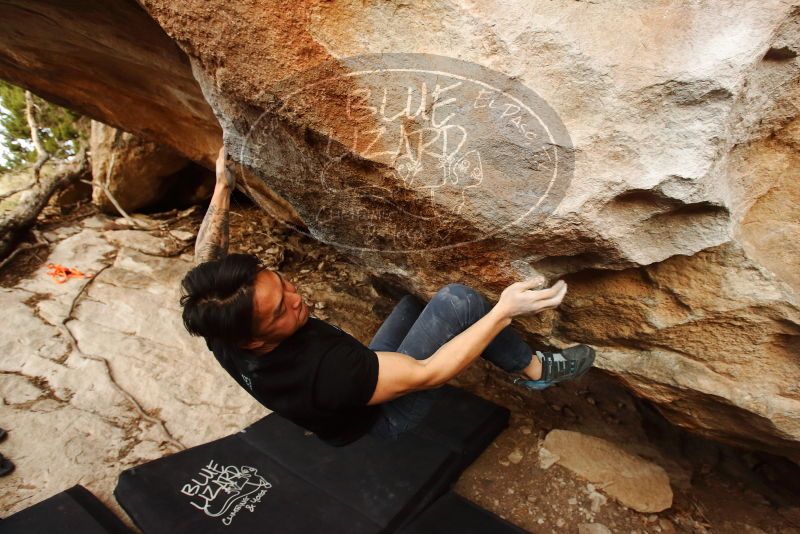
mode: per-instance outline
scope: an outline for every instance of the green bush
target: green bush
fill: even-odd
[[[35,162],[37,155],[31,139],[30,132],[25,113],[26,106],[24,89],[0,81],[0,171],[11,171]],[[89,128],[87,119],[72,111],[53,104],[33,95],[35,117],[39,127],[39,134],[43,145],[52,157],[62,159],[75,154],[79,148],[80,140],[88,137]]]

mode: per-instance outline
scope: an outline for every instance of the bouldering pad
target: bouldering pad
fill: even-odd
[[[88,534],[131,534],[131,530],[110,510],[83,486],[77,485],[43,501],[18,512],[0,522],[0,534],[52,534],[58,532]]]
[[[508,423],[509,414],[506,409],[458,388],[444,386],[440,400],[419,427],[392,442],[368,435],[345,447],[332,447],[297,425],[274,413],[236,434],[124,471],[114,492],[118,501],[145,533],[218,532],[250,532],[267,524],[273,533],[299,533],[323,529],[327,532],[392,532],[405,525],[451,486],[460,474]]]

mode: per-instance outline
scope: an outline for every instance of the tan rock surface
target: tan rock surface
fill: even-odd
[[[0,506],[5,515],[24,508],[77,483],[83,484],[109,505],[119,510],[111,495],[121,470],[231,433],[269,413],[226,376],[201,339],[189,337],[181,325],[178,301],[179,281],[192,263],[178,257],[162,258],[124,247],[111,246],[102,231],[111,221],[100,217],[84,220],[78,231],[59,241],[42,267],[15,288],[0,288],[0,305],[5,313],[0,337],[0,420],[9,433],[1,451],[16,463],[15,473],[3,479]],[[46,274],[49,261],[76,268],[94,277],[56,284]]]
[[[105,212],[111,214],[119,213],[104,191],[103,185],[126,212],[132,212],[150,206],[160,200],[176,179],[175,174],[188,165],[189,161],[170,147],[143,140],[134,135],[96,121],[92,121],[91,132],[92,179],[93,183],[92,201]]]
[[[672,506],[673,495],[668,475],[660,466],[625,451],[612,443],[602,439],[572,431],[555,429],[548,433],[542,446],[558,458],[557,463],[598,486],[606,493],[617,500],[622,504],[642,513],[662,512]]]
[[[376,274],[427,296],[447,282],[465,282],[493,296],[524,273],[511,262],[520,260],[554,279],[564,277],[571,288],[559,312],[521,322],[534,340],[560,346],[586,342],[598,348],[598,365],[619,377],[636,393],[650,399],[675,423],[716,439],[766,450],[800,460],[800,398],[795,385],[800,374],[800,316],[797,271],[797,134],[800,33],[798,6],[775,0],[722,5],[648,2],[612,6],[575,1],[379,4],[316,1],[267,3],[142,0],[149,17],[132,2],[115,0],[98,8],[75,9],[56,1],[0,5],[1,76],[54,95],[99,119],[168,144],[196,161],[210,162],[220,121],[230,153],[248,176],[242,186],[268,211],[273,189],[289,202],[316,239],[337,243]],[[372,115],[347,115],[347,97],[370,88],[378,110],[382,87],[365,77],[355,82],[349,56],[406,52],[443,55],[492,69],[517,90],[530,89],[550,105],[570,135],[553,145],[574,158],[574,173],[547,209],[506,225],[509,216],[528,203],[520,168],[534,167],[507,131],[477,118],[462,125],[481,143],[481,168],[466,156],[447,170],[460,179],[478,167],[486,172],[464,187],[437,191],[415,176],[409,162],[376,156],[399,139],[386,136],[372,150],[353,141],[380,126],[427,127],[423,115],[382,122]],[[293,107],[281,107],[293,93],[323,73],[339,76],[327,92],[312,90]],[[414,253],[380,253],[398,240],[419,244]],[[431,251],[437,243],[472,241],[470,245]],[[88,27],[106,47],[79,37]],[[403,98],[388,101],[389,111],[403,110]],[[53,60],[51,50],[60,50],[67,59]],[[135,84],[119,78],[136,74]]]

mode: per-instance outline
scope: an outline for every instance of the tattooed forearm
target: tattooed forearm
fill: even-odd
[[[235,187],[236,181],[234,176],[226,166],[227,156],[223,145],[219,151],[216,163],[216,185],[207,211],[201,224],[196,240],[194,261],[195,265],[205,262],[220,259],[227,255],[229,238],[229,218],[230,196]]]
[[[227,196],[220,196],[215,193],[207,212],[200,227],[196,241],[194,263],[198,264],[208,261],[219,259],[227,255],[229,238],[229,209]]]

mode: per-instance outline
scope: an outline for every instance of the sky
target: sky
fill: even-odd
[[[0,165],[6,166],[5,165],[10,157],[10,152],[7,148],[8,143],[7,132],[0,124]],[[29,149],[33,149],[33,142],[29,140],[18,139],[17,142],[27,145]],[[0,114],[4,114],[9,113],[9,110],[2,105],[0,101]],[[0,171],[1,174],[4,171]]]

